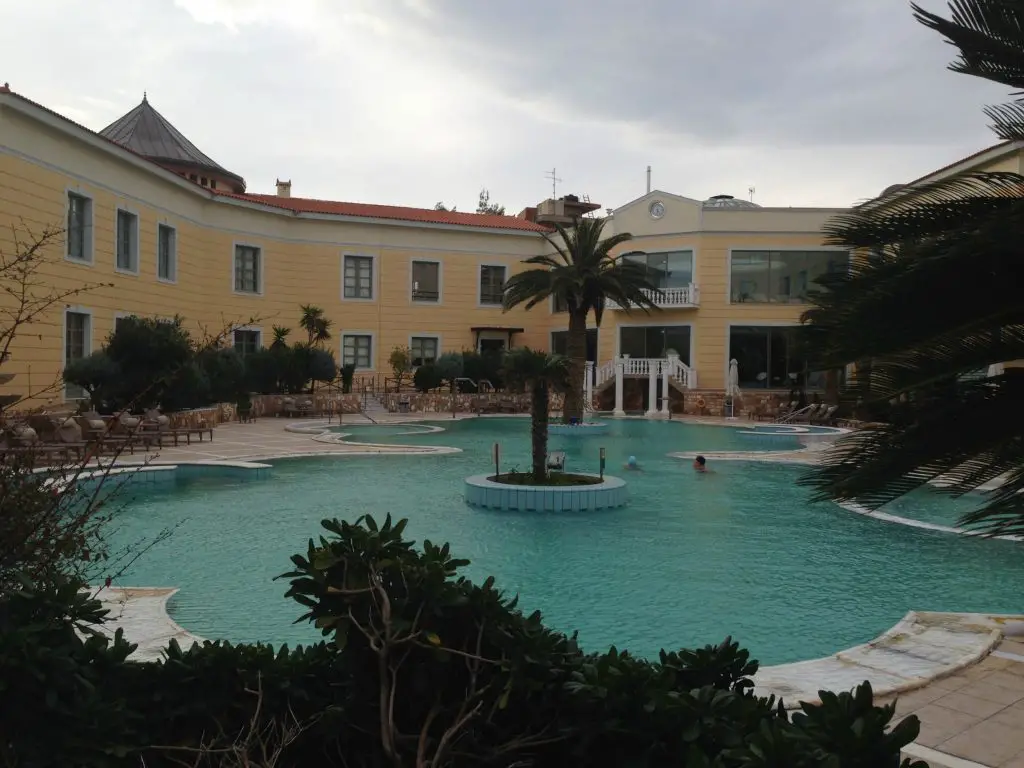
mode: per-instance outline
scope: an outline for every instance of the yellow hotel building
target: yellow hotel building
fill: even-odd
[[[53,228],[64,230],[42,276],[56,290],[99,284],[59,307],[17,339],[2,370],[17,377],[6,391],[30,392],[56,379],[66,361],[99,349],[121,315],[184,317],[190,330],[215,329],[255,316],[260,323],[233,328],[233,344],[243,352],[269,343],[271,325],[296,326],[300,304],[317,304],[334,322],[334,353],[340,363],[355,363],[361,377],[382,379],[393,347],[409,346],[421,362],[450,350],[527,347],[564,350],[566,319],[553,305],[502,312],[501,285],[529,257],[551,250],[543,235],[554,221],[567,222],[600,206],[571,197],[545,201],[512,217],[293,198],[290,182],[279,182],[275,194],[248,193],[243,178],[209,159],[146,101],[98,133],[0,86],[0,248],[11,257],[14,234]],[[786,331],[799,323],[809,285],[822,272],[845,267],[847,253],[822,245],[822,227],[839,209],[762,207],[724,195],[701,201],[657,190],[611,210],[606,232],[630,232],[629,257],[647,263],[664,292],[660,311],[649,315],[611,307],[587,344],[593,391],[620,410],[622,379],[635,379],[636,405],[653,412],[667,387],[722,393],[726,385],[730,359],[737,359],[742,389],[788,391],[805,365],[790,348]],[[1020,169],[1021,147],[1004,144],[927,177],[991,167]],[[651,367],[645,362],[671,360],[676,367]],[[820,377],[809,376],[809,386],[821,386]]]

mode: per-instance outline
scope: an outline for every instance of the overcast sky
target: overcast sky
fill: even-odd
[[[722,193],[746,197],[750,186],[761,205],[849,205],[996,142],[980,108],[1005,99],[1003,88],[946,70],[956,50],[914,20],[905,0],[641,0],[520,0],[35,0],[0,0],[0,82],[9,81],[12,89],[97,131],[136,105],[147,90],[150,102],[210,157],[246,178],[250,192],[272,192],[275,177],[291,178],[295,196],[430,207],[439,200],[471,211],[481,186],[513,213],[551,194],[545,172],[557,167],[560,193],[586,194],[604,206],[616,207],[644,193],[646,165],[653,166],[653,187],[699,199]],[[928,9],[945,9],[942,0],[922,0]]]

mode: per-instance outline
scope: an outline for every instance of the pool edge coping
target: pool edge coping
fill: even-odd
[[[801,703],[818,704],[818,690],[849,690],[850,670],[857,669],[858,684],[864,680],[872,681],[873,694],[879,698],[909,692],[954,675],[986,658],[1006,636],[1006,622],[1024,622],[1024,615],[1014,614],[910,611],[898,622],[873,640],[818,658],[761,667],[754,677],[757,695],[781,695],[788,709],[798,709]],[[120,606],[121,614],[99,627],[108,636],[122,628],[127,640],[138,646],[129,657],[135,660],[153,660],[165,658],[167,644],[173,637],[186,649],[188,642],[201,644],[210,641],[180,625],[168,612],[168,603],[181,589],[177,587],[132,587],[110,586],[89,589],[113,615]],[[921,634],[936,630],[947,635],[947,639],[970,640],[953,660],[926,661],[935,668],[924,674],[907,670],[903,675],[893,662],[901,654],[920,660],[925,658],[911,653],[915,646],[931,653],[943,649],[953,652],[958,645],[945,646],[921,640]],[[880,676],[906,678],[894,684],[874,684]],[[783,672],[775,682],[763,678]],[[895,657],[893,651],[897,640],[902,645]],[[827,675],[837,673],[831,683]],[[840,687],[834,683],[844,681]]]

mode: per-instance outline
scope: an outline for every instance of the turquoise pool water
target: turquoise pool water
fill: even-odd
[[[324,517],[354,518],[363,513],[409,517],[409,537],[451,542],[455,553],[473,560],[468,573],[477,580],[491,574],[510,592],[518,592],[525,609],[540,609],[552,627],[579,631],[586,648],[602,649],[611,644],[642,654],[718,641],[730,633],[766,664],[817,657],[874,638],[910,610],[1021,612],[1024,552],[1017,543],[979,540],[897,526],[855,515],[830,504],[810,505],[805,490],[794,485],[803,468],[769,463],[712,461],[713,474],[697,475],[685,461],[665,457],[671,451],[750,449],[731,429],[633,420],[614,421],[608,436],[552,438],[551,449],[566,451],[568,469],[596,469],[599,446],[607,446],[609,471],[628,478],[632,500],[625,509],[576,515],[526,514],[469,509],[462,500],[462,478],[488,469],[490,447],[496,439],[503,445],[504,466],[528,466],[528,421],[522,419],[484,419],[442,424],[448,431],[432,435],[396,436],[395,429],[357,430],[367,441],[451,445],[465,448],[463,454],[276,460],[269,480],[186,477],[165,488],[139,486],[110,531],[113,546],[128,544],[180,522],[174,533],[139,559],[120,581],[128,585],[181,587],[171,609],[175,620],[201,636],[239,641],[302,642],[319,638],[308,626],[292,624],[301,607],[282,598],[287,583],[271,579],[289,568],[289,555],[303,550]],[[624,474],[620,467],[630,453],[638,457],[644,472]],[[916,498],[927,507],[927,493]]]

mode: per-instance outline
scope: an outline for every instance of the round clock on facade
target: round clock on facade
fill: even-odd
[[[650,205],[649,210],[650,216],[655,219],[659,219],[663,217],[665,213],[665,208],[663,203],[659,201],[655,201]]]

